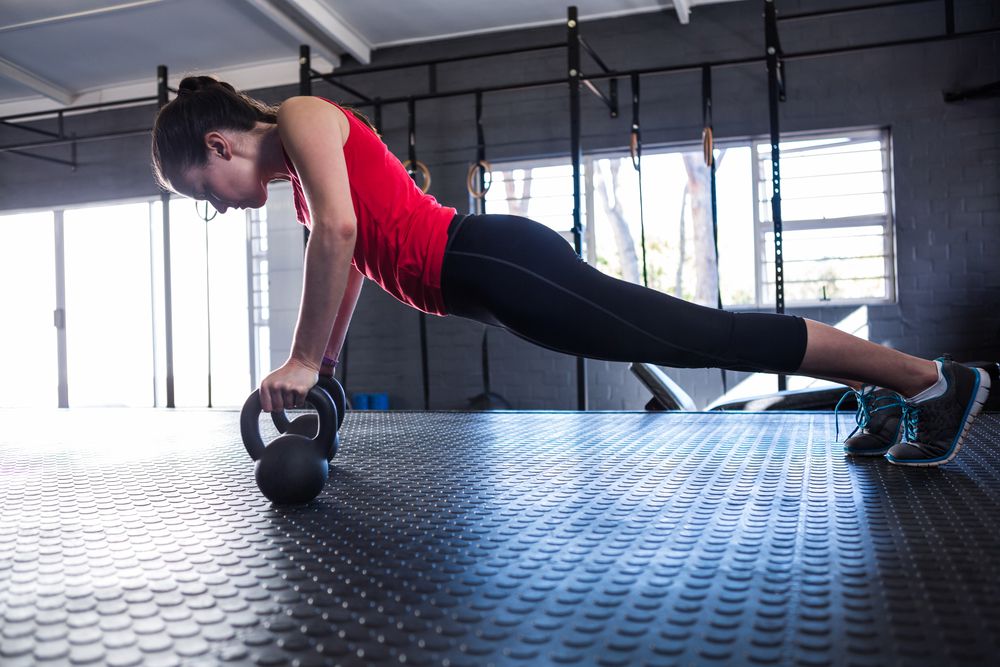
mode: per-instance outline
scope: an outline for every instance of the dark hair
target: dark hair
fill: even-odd
[[[152,165],[156,182],[165,189],[172,190],[171,180],[190,168],[205,165],[208,159],[204,139],[207,132],[223,130],[251,131],[258,122],[277,124],[277,106],[267,104],[235,89],[232,85],[210,76],[187,76],[179,83],[177,97],[162,107],[157,115],[152,132]],[[371,121],[354,109],[347,109],[374,131]]]
[[[207,161],[207,152],[203,138],[210,131],[228,130],[251,131],[258,122],[277,123],[277,108],[238,91],[231,85],[209,76],[188,76],[179,83],[177,97],[161,108],[154,124],[152,135],[152,157],[154,176],[161,187],[172,191],[171,180],[190,168],[204,165]]]

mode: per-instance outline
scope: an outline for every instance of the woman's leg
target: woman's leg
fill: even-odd
[[[640,361],[675,367],[719,367],[731,369],[802,374],[878,384],[877,377],[894,389],[908,389],[914,378],[906,377],[897,382],[893,373],[873,376],[860,364],[849,373],[839,361],[860,344],[863,358],[879,353],[913,361],[919,371],[921,361],[856,338],[820,324],[795,317],[763,313],[735,313],[704,307],[634,284],[612,278],[581,261],[561,236],[541,224],[515,216],[488,215],[467,217],[450,242],[443,269],[443,287],[450,312],[503,327],[536,344],[568,354],[619,361]],[[883,361],[880,367],[891,367],[891,359]]]
[[[754,313],[734,313],[703,307],[605,275],[580,260],[561,236],[537,222],[513,216],[468,216],[451,237],[442,269],[442,288],[449,313],[501,326],[533,343],[568,354],[619,361],[641,361],[676,367],[711,367],[841,378],[855,388],[859,382],[889,388],[912,400],[903,407],[906,441],[895,445],[886,456],[893,462],[909,465],[940,465],[955,456],[964,436],[988,395],[990,382],[987,373],[950,362],[929,362],[858,338],[819,323],[785,315]]]
[[[891,389],[905,397],[913,396],[935,383],[938,379],[937,366],[933,361],[921,359],[851,335],[824,324],[807,319],[808,343],[802,363],[796,373],[813,377],[830,377],[845,378],[856,389],[859,382]]]

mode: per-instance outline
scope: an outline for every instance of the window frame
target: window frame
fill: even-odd
[[[782,133],[782,141],[820,140],[825,138],[840,137],[863,139],[877,139],[881,145],[883,188],[886,212],[884,216],[871,215],[829,219],[782,221],[782,232],[815,230],[819,229],[881,226],[883,230],[883,262],[886,285],[886,296],[882,298],[872,297],[824,300],[820,299],[785,301],[787,309],[804,308],[895,304],[898,300],[895,255],[895,231],[891,133],[888,127],[862,127],[841,130],[806,131]],[[773,232],[773,223],[761,220],[760,211],[764,202],[760,195],[767,182],[757,167],[762,159],[770,158],[769,152],[762,158],[760,148],[764,144],[769,145],[770,139],[765,134],[750,138],[752,166],[755,270],[756,276],[755,296],[756,306],[726,307],[733,310],[757,310],[774,305],[762,302],[765,285],[764,272],[767,234]]]

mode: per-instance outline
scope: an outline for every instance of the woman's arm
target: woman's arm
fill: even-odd
[[[324,354],[324,362],[320,371],[321,375],[334,376],[335,367],[344,344],[353,313],[360,295],[365,276],[352,265],[348,278],[348,284],[336,318],[331,336]],[[328,358],[332,363],[328,364]]]
[[[302,296],[290,356],[287,362],[262,382],[260,394],[262,410],[270,412],[301,406],[307,393],[317,381],[323,355],[330,338],[336,316],[347,288],[357,231],[343,148],[349,129],[346,119],[337,108],[318,98],[296,97],[283,102],[278,113],[278,130],[284,148],[297,170],[309,207],[312,223],[310,236],[306,247]]]

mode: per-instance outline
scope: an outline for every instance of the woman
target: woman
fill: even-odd
[[[180,83],[178,97],[160,109],[153,132],[152,153],[155,174],[163,188],[212,203],[217,210],[263,206],[272,180],[291,180],[299,220],[311,229],[305,255],[303,295],[289,359],[261,383],[260,398],[265,412],[300,406],[320,374],[333,372],[365,275],[401,301],[430,314],[460,316],[502,327],[536,344],[568,354],[618,361],[641,361],[677,367],[707,367],[788,373],[831,379],[852,387],[863,407],[862,433],[844,443],[849,454],[885,454],[891,462],[906,465],[940,465],[954,458],[971,423],[989,394],[989,375],[945,360],[927,361],[865,341],[814,321],[787,315],[727,312],[700,306],[604,275],[581,261],[557,233],[528,219],[495,215],[461,216],[421,192],[364,117],[317,97],[294,97],[272,108],[210,77],[187,77]]]

